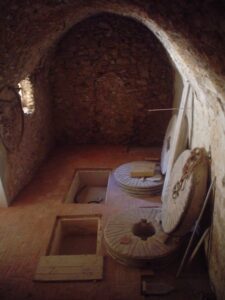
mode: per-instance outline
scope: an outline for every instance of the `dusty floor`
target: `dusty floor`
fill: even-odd
[[[40,255],[45,254],[56,216],[61,215],[86,215],[101,214],[105,222],[109,215],[117,211],[146,204],[150,206],[160,206],[160,197],[154,197],[150,200],[140,200],[123,197],[114,201],[109,200],[104,204],[69,204],[64,203],[65,196],[72,180],[75,169],[80,168],[114,168],[124,162],[141,159],[147,157],[159,158],[159,149],[132,149],[128,150],[124,147],[101,147],[87,146],[89,147],[66,148],[55,151],[50,158],[40,169],[32,181],[20,194],[11,206],[5,209],[0,209],[1,226],[0,231],[0,300],[20,299],[55,300],[61,299],[92,300],[96,299],[115,300],[144,299],[140,292],[140,283],[141,275],[150,273],[151,269],[141,270],[122,266],[105,254],[104,269],[104,280],[97,282],[44,283],[32,281]],[[147,299],[214,299],[210,296],[210,288],[206,268],[202,266],[203,262],[199,261],[190,269],[185,271],[179,280],[175,281],[174,277],[177,267],[177,262],[165,271],[156,272],[152,278],[152,282],[158,282],[163,279],[176,286],[175,291],[166,297],[151,297]]]

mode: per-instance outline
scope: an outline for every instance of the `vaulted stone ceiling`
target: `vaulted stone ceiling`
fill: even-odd
[[[1,30],[0,35],[3,42],[0,47],[1,55],[1,70],[0,87],[6,83],[14,83],[18,82],[36,67],[40,66],[49,47],[53,47],[56,43],[68,29],[80,20],[98,12],[107,11],[130,16],[136,18],[143,22],[150,21],[152,29],[164,42],[168,37],[174,44],[180,52],[182,47],[186,62],[196,73],[203,77],[202,80],[209,80],[209,87],[211,90],[211,83],[219,88],[223,94],[224,88],[221,83],[221,78],[225,77],[225,59],[224,55],[225,37],[225,29],[224,6],[223,1],[218,0],[192,1],[185,0],[181,1],[177,0],[173,1],[161,0],[163,1],[119,0],[110,1],[100,0],[96,1],[90,0],[83,1],[69,0],[60,1],[54,0],[45,1],[43,0],[36,1],[22,0],[20,1],[12,0],[10,1],[4,1],[0,4],[1,18]]]

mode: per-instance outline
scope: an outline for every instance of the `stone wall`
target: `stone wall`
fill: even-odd
[[[193,94],[193,99],[189,99],[188,108],[187,112],[190,126],[190,137],[192,136],[190,143],[191,148],[198,147],[205,147],[205,149],[211,153],[209,180],[213,180],[216,175],[216,183],[212,199],[211,200],[211,206],[213,209],[210,214],[212,221],[209,250],[206,244],[206,251],[210,273],[214,288],[216,289],[218,299],[225,299],[224,289],[225,283],[225,263],[224,240],[225,224],[224,220],[225,212],[225,200],[224,196],[225,180],[225,167],[223,162],[225,146],[225,120],[224,107],[218,102],[211,105],[214,95],[209,93],[203,95],[195,91]]]
[[[170,116],[170,112],[149,113],[147,109],[172,107],[174,83],[174,74],[165,50],[153,34],[142,25],[130,19],[108,14],[103,14],[86,20],[78,24],[60,41],[55,54],[50,72],[52,91],[54,103],[54,124],[56,124],[56,135],[59,142],[86,143],[96,143],[152,145],[156,146],[161,145]]]
[[[24,112],[24,132],[22,140],[18,148],[11,152],[8,152],[7,159],[5,179],[5,185],[7,197],[9,203],[13,200],[18,193],[32,178],[40,164],[47,156],[53,144],[53,131],[51,113],[51,103],[47,100],[50,99],[48,92],[48,81],[45,70],[41,69],[42,70],[36,70],[30,77],[30,81],[33,94],[34,110],[29,112]]]

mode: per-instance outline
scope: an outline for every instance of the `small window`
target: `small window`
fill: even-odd
[[[29,77],[27,77],[18,84],[19,90],[19,94],[21,98],[22,107],[24,112],[24,113],[29,114],[33,113],[35,109],[34,97],[33,93],[33,89],[32,84]]]

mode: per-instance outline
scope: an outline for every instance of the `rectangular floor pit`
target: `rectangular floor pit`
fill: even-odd
[[[107,169],[83,169],[77,170],[74,177],[68,193],[65,200],[66,203],[73,203],[94,204],[99,204],[105,202],[108,183],[108,181],[111,170]]]
[[[48,249],[47,255],[82,255],[95,254],[98,252],[99,242],[100,226],[100,217],[57,217],[56,223]]]

